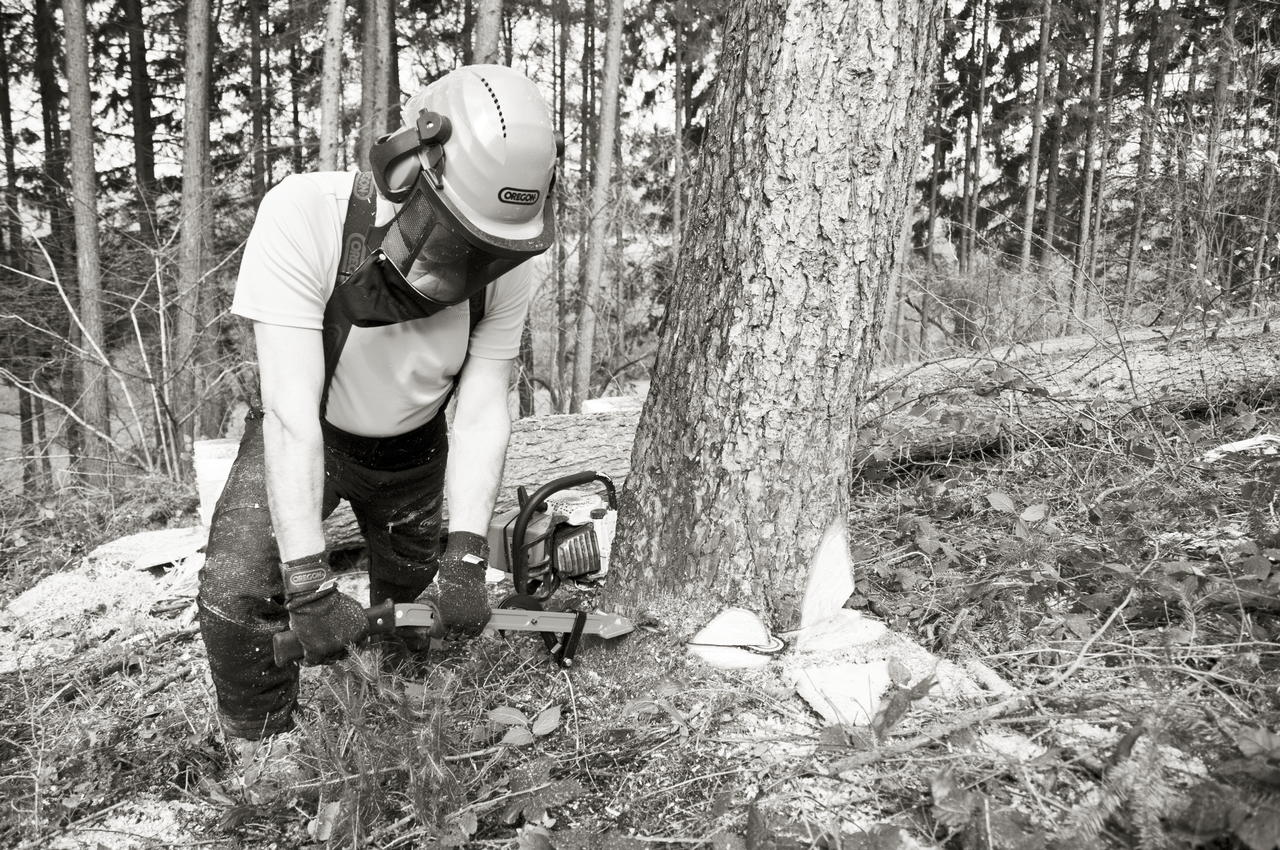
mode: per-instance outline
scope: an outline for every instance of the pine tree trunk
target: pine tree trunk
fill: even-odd
[[[1096,196],[1087,271],[1088,277],[1101,300],[1106,298],[1105,271],[1099,269],[1099,255],[1105,246],[1103,237],[1106,217],[1108,181],[1108,166],[1111,156],[1111,136],[1115,87],[1118,70],[1118,55],[1120,24],[1120,2],[1114,5],[1109,63],[1110,67],[1107,73],[1106,95],[1103,105],[1103,118],[1099,141],[1097,145],[1098,157]]]
[[[589,210],[589,235],[579,310],[570,413],[581,412],[583,402],[590,396],[590,380],[594,358],[594,342],[596,327],[596,308],[604,272],[604,257],[609,218],[608,204],[617,131],[617,120],[620,77],[623,0],[610,0],[608,11],[603,88],[601,99],[597,152]]]
[[[502,0],[478,0],[476,8],[475,26],[473,36],[473,61],[478,64],[492,64],[501,62]]]
[[[291,24],[289,28],[288,59],[291,120],[291,160],[294,173],[301,173],[304,169],[304,151],[302,139],[301,103],[302,97],[301,62],[301,34],[302,28],[298,23],[299,17],[296,12],[294,0],[290,0],[288,8]]]
[[[1057,250],[1058,213],[1060,198],[1060,171],[1062,140],[1065,129],[1065,95],[1069,82],[1069,67],[1065,61],[1060,61],[1054,95],[1055,107],[1049,131],[1049,145],[1046,180],[1045,213],[1042,235],[1040,258],[1042,264]]]
[[[74,236],[70,226],[70,211],[67,201],[66,148],[61,122],[63,93],[59,81],[57,48],[59,32],[50,0],[33,0],[34,71],[40,93],[44,156],[40,193],[49,217],[49,235],[44,245],[52,265],[49,275],[62,281],[69,290],[74,286],[74,276],[68,272]],[[60,401],[72,408],[80,396],[78,371],[69,357],[58,360]],[[83,430],[74,419],[67,419],[64,433],[68,453],[74,456],[80,453]],[[68,318],[63,327],[65,338],[73,348],[79,346],[81,340],[78,326]]]
[[[250,30],[250,102],[248,106],[250,112],[251,142],[251,178],[250,183],[255,208],[265,194],[267,187],[264,128],[263,76],[261,22],[262,0],[247,0],[248,23]]]
[[[1141,244],[1149,189],[1147,177],[1151,167],[1154,136],[1156,107],[1161,101],[1165,74],[1162,67],[1157,75],[1157,58],[1161,42],[1158,37],[1153,37],[1149,47],[1143,97],[1143,111],[1135,179],[1136,187],[1134,204],[1131,220],[1132,229],[1126,262],[1121,311],[1121,320],[1127,320],[1132,310],[1134,291],[1134,276]]]
[[[1020,271],[1024,274],[1029,270],[1033,243],[1036,200],[1039,178],[1039,160],[1042,135],[1048,52],[1052,28],[1053,0],[1042,0],[1040,28],[1040,40],[1038,52],[1035,97],[1032,109],[1032,135],[1029,154],[1027,184],[1024,201],[1020,263]]]
[[[358,136],[358,161],[362,170],[369,169],[369,150],[386,123],[387,108],[386,97],[386,68],[382,63],[386,56],[383,47],[385,38],[386,4],[389,0],[364,0],[362,14],[361,127]]]
[[[684,153],[685,68],[684,63],[684,23],[677,13],[672,18],[674,53],[673,86],[674,104],[673,147],[673,177],[671,193],[672,217],[672,267],[673,273],[678,254],[683,222],[683,183],[685,178]]]
[[[582,56],[579,71],[581,78],[579,114],[580,145],[578,195],[580,199],[579,232],[577,251],[577,282],[572,292],[567,293],[570,311],[576,317],[573,325],[566,328],[567,338],[574,340],[567,360],[573,364],[571,374],[561,376],[561,411],[566,412],[571,409],[574,382],[577,371],[578,352],[573,348],[581,334],[576,330],[583,313],[580,297],[587,290],[586,257],[590,249],[589,234],[591,229],[589,197],[594,163],[591,140],[596,129],[594,92],[596,15],[594,0],[584,0]]]
[[[208,211],[205,194],[209,161],[209,111],[208,107],[211,16],[210,0],[188,0],[184,86],[185,96],[183,124],[184,132],[178,268],[178,291],[175,300],[176,318],[172,358],[174,392],[169,408],[177,418],[177,431],[180,441],[180,459],[184,472],[189,472],[198,416],[197,380],[202,279],[206,260],[204,241]]]
[[[754,609],[777,629],[796,626],[809,561],[826,533],[842,539],[849,503],[848,459],[854,446],[856,401],[870,364],[915,167],[931,85],[937,0],[851,0],[847,2],[745,0],[730,7],[715,107],[708,131],[672,306],[637,436],[614,549],[616,589],[625,608],[647,607],[679,635],[728,604]]]
[[[974,117],[971,196],[968,206],[968,218],[965,229],[969,244],[966,253],[966,273],[971,271],[978,244],[979,211],[982,189],[981,183],[984,154],[984,139],[986,130],[985,117],[988,85],[987,76],[991,12],[991,0],[985,0],[983,7],[982,39],[979,50],[977,102]],[[962,312],[961,319],[966,329],[972,328],[972,307],[968,304],[958,307]],[[964,342],[972,343],[972,331],[968,330],[961,335]]]
[[[1214,92],[1207,138],[1205,160],[1200,187],[1199,212],[1195,219],[1195,289],[1200,290],[1214,283],[1210,259],[1210,245],[1217,231],[1217,183],[1222,131],[1227,114],[1231,80],[1234,68],[1234,30],[1239,0],[1227,0],[1216,57],[1212,67],[1214,78]]]
[[[1103,43],[1105,37],[1107,0],[1097,0],[1095,30],[1093,42],[1089,107],[1086,129],[1085,153],[1082,169],[1083,186],[1082,191],[1069,308],[1072,321],[1085,319],[1087,313],[1087,288],[1086,271],[1089,257],[1095,165],[1097,160],[1098,110],[1101,92]]]
[[[143,239],[149,244],[155,243],[155,225],[152,196],[155,188],[154,118],[152,113],[151,84],[147,55],[146,33],[141,0],[122,0],[121,9],[128,38],[130,81],[129,85],[136,187],[139,203],[139,222]]]
[[[1277,165],[1269,161],[1266,165],[1267,175],[1263,209],[1258,222],[1258,233],[1255,244],[1250,281],[1250,314],[1256,314],[1261,303],[1273,293],[1271,287],[1264,287],[1263,269],[1266,262],[1268,243],[1274,238],[1275,228],[1272,221],[1277,183]],[[1280,128],[1280,90],[1273,88],[1272,95],[1273,102],[1271,116],[1272,128]],[[1274,280],[1275,268],[1271,267],[1269,276]]]
[[[3,144],[5,170],[4,207],[0,212],[0,233],[4,240],[4,262],[13,272],[0,270],[0,283],[12,297],[19,297],[24,288],[21,273],[27,270],[22,245],[21,222],[17,214],[19,207],[19,193],[16,162],[16,140],[13,127],[10,85],[9,53],[12,42],[7,19],[0,18],[0,140]],[[39,462],[40,452],[35,437],[35,414],[34,396],[20,389],[18,393],[20,446],[23,495],[33,495],[41,489]],[[36,356],[27,356],[33,347],[30,334],[22,334],[11,341],[6,356],[11,359],[15,373],[25,378],[33,369],[38,360]]]
[[[81,399],[76,408],[87,428],[76,465],[79,472],[91,477],[110,476],[108,400],[105,364],[102,352],[104,346],[96,173],[89,68],[87,23],[83,0],[63,0],[64,24],[66,28],[66,63],[72,175],[73,216],[75,222],[78,294],[77,307],[86,351],[81,355],[80,368]]]
[[[566,410],[568,394],[564,379],[569,373],[573,305],[570,296],[567,271],[568,253],[566,245],[567,228],[557,228],[555,271],[556,319],[554,331],[555,349],[552,356],[550,383],[553,388],[553,411],[562,413]],[[556,0],[556,17],[558,21],[557,50],[556,96],[558,107],[556,111],[558,131],[564,139],[568,108],[567,96],[568,86],[567,77],[570,28],[568,0]],[[564,222],[567,214],[567,180],[562,172],[556,183],[555,197],[557,221]]]
[[[346,5],[345,0],[327,0],[321,93],[321,123],[319,137],[319,157],[318,168],[323,171],[339,170],[339,148],[342,138],[341,125],[342,52]]]

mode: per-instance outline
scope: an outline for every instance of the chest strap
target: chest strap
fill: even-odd
[[[371,172],[359,172],[355,176],[344,222],[341,241],[342,249],[334,286],[326,305],[323,321],[323,347],[325,370],[320,406],[321,418],[325,416],[331,383],[352,326],[383,326],[423,318],[429,315],[414,298],[397,298],[394,292],[369,292],[364,288],[373,284],[368,277],[355,274],[372,251],[380,246],[386,228],[375,228],[377,196]],[[488,288],[484,286],[469,298],[469,321],[467,342],[484,315]],[[371,295],[376,296],[377,308],[370,314]]]

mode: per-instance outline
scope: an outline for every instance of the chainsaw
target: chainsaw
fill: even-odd
[[[494,517],[487,532],[491,556],[490,565],[511,575],[515,594],[529,596],[541,601],[550,598],[566,579],[581,583],[590,583],[603,575],[604,554],[608,551],[608,540],[600,540],[617,510],[617,495],[613,482],[605,475],[590,470],[554,479],[530,495],[524,486],[517,487],[517,507]],[[552,496],[564,490],[585,487],[594,483],[603,485],[606,507],[584,508],[566,513],[551,511],[548,506]],[[584,510],[589,510],[589,520],[573,519]]]
[[[609,522],[616,513],[617,501],[615,485],[607,476],[589,470],[555,479],[530,495],[524,486],[517,487],[517,507],[493,517],[488,534],[492,566],[511,576],[514,592],[502,599],[486,624],[485,631],[541,633],[547,651],[560,666],[570,668],[583,635],[610,639],[634,631],[634,623],[616,614],[546,611],[543,604],[567,580],[587,584],[602,577],[609,540],[601,541],[601,532],[609,533]],[[390,600],[365,610],[369,634],[386,633],[398,628],[415,629],[434,638],[443,638],[443,626],[436,606],[423,602],[393,604]],[[550,511],[548,500],[560,491],[587,486],[595,482],[603,485],[606,507],[588,507],[566,513]],[[287,630],[272,637],[275,662],[279,667],[303,657],[301,643]],[[589,510],[587,522],[576,515]]]

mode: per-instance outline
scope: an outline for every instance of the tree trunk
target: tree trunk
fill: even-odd
[[[321,121],[319,139],[319,157],[318,168],[323,171],[339,170],[339,147],[343,138],[341,131],[342,50],[345,21],[346,0],[327,0],[321,93]]]
[[[1265,166],[1267,174],[1263,209],[1258,222],[1258,234],[1255,242],[1250,281],[1250,314],[1256,314],[1264,300],[1273,294],[1270,289],[1263,286],[1264,265],[1268,266],[1269,276],[1274,279],[1275,267],[1268,264],[1268,245],[1274,237],[1275,229],[1272,223],[1277,181],[1277,163],[1267,162]],[[1271,94],[1272,101],[1271,124],[1273,128],[1280,128],[1280,87],[1273,87]]]
[[[1103,43],[1105,37],[1107,0],[1097,0],[1095,28],[1092,53],[1091,82],[1086,130],[1085,153],[1082,169],[1083,186],[1082,191],[1069,308],[1072,320],[1083,320],[1087,311],[1087,282],[1085,273],[1088,262],[1092,215],[1092,208],[1095,164],[1097,160],[1098,110],[1101,92]]]
[[[1034,223],[1037,191],[1039,179],[1039,160],[1042,134],[1048,52],[1052,28],[1053,0],[1042,0],[1039,47],[1037,65],[1035,97],[1032,110],[1032,135],[1029,155],[1026,194],[1024,200],[1020,270],[1024,274],[1029,270],[1034,232]]]
[[[304,151],[302,139],[301,103],[302,97],[301,64],[301,27],[296,23],[299,17],[295,12],[294,0],[290,0],[289,5],[290,20],[293,22],[289,28],[288,58],[291,120],[291,160],[294,173],[301,173],[304,169]]]
[[[122,0],[121,8],[128,40],[130,79],[129,83],[136,189],[139,202],[139,222],[143,239],[149,244],[155,244],[155,222],[152,207],[152,196],[155,187],[154,118],[152,113],[151,84],[147,59],[146,33],[141,0]]]
[[[848,459],[854,446],[856,400],[870,364],[913,176],[931,87],[937,0],[747,2],[731,7],[716,99],[672,305],[639,428],[615,546],[621,600],[662,614],[678,634],[728,604],[752,608],[779,629],[796,626],[809,562],[823,537],[843,540],[849,497]]]
[[[390,0],[364,0],[363,12],[361,128],[358,137],[358,159],[361,169],[367,170],[370,166],[368,155],[373,142],[384,132],[391,111],[387,99],[387,67],[390,51],[387,24]]]
[[[1105,303],[1107,291],[1105,283],[1105,271],[1099,271],[1099,254],[1104,248],[1104,233],[1107,205],[1108,175],[1108,164],[1111,158],[1111,137],[1115,86],[1118,73],[1118,54],[1120,23],[1120,4],[1118,0],[1114,7],[1108,72],[1100,138],[1096,146],[1098,153],[1097,181],[1087,273],[1087,279],[1093,282],[1092,286],[1099,294],[1099,300]]]
[[[262,38],[262,0],[247,0],[246,4],[250,31],[250,101],[248,105],[251,119],[251,177],[250,184],[255,208],[265,194],[267,187],[264,129]]]
[[[1231,80],[1234,68],[1234,30],[1239,0],[1227,0],[1217,52],[1211,72],[1214,76],[1214,93],[1207,138],[1205,161],[1202,175],[1195,231],[1195,291],[1204,291],[1213,284],[1210,266],[1210,244],[1217,230],[1217,182],[1222,130],[1227,114]]]
[[[59,82],[57,44],[60,35],[49,0],[33,0],[33,25],[35,38],[34,70],[40,93],[44,154],[43,173],[40,185],[42,200],[48,212],[49,234],[45,243],[48,256],[53,266],[49,271],[50,276],[61,280],[70,288],[74,282],[68,268],[73,239],[67,197],[66,147],[61,124],[63,93]],[[68,359],[60,363],[61,400],[73,407],[80,395],[76,371]],[[82,430],[75,421],[68,419],[65,431],[66,446],[71,454],[79,454]],[[73,347],[81,341],[78,328],[69,316],[64,327],[66,338]]]
[[[568,394],[564,384],[569,368],[573,306],[571,302],[568,280],[567,228],[557,228],[555,271],[556,319],[554,331],[555,347],[550,367],[552,371],[549,382],[553,389],[553,411],[565,412]],[[557,49],[556,97],[558,105],[556,112],[557,130],[565,138],[567,111],[567,81],[570,26],[568,0],[557,0],[555,9],[558,22]],[[567,182],[562,172],[555,187],[556,220],[564,223],[567,209]]]
[[[1040,258],[1042,263],[1057,250],[1057,222],[1060,197],[1060,169],[1062,138],[1065,131],[1065,93],[1069,83],[1069,66],[1065,60],[1060,60],[1054,97],[1055,109],[1049,129],[1049,145],[1046,180],[1045,213],[1042,235]]]
[[[169,408],[177,417],[181,464],[189,472],[198,416],[197,381],[201,293],[205,264],[205,237],[208,212],[205,193],[209,163],[209,111],[208,107],[211,16],[210,0],[188,0],[184,85],[185,91],[182,184],[178,262],[178,292],[175,301],[177,314],[172,357],[174,395]]]
[[[673,139],[673,177],[671,194],[672,224],[672,255],[671,262],[673,273],[678,256],[683,220],[683,184],[685,176],[684,159],[684,138],[685,80],[683,51],[684,33],[684,22],[677,9],[673,14],[672,22],[674,51],[673,88],[674,112]]]
[[[583,41],[580,68],[581,80],[579,114],[580,141],[578,194],[580,199],[579,234],[577,250],[577,285],[566,295],[570,312],[576,317],[573,327],[566,327],[566,340],[572,339],[575,345],[580,334],[573,331],[582,320],[582,306],[579,299],[587,287],[586,258],[589,248],[588,241],[591,228],[589,198],[594,161],[591,140],[596,128],[594,88],[595,64],[595,41],[596,17],[594,0],[585,0],[583,16]],[[568,411],[572,403],[573,385],[577,371],[578,353],[575,348],[567,359],[573,362],[573,374],[561,375],[561,412]]]
[[[987,75],[991,12],[991,0],[985,0],[983,7],[983,21],[978,56],[978,78],[977,101],[974,117],[971,196],[968,206],[969,217],[964,231],[969,242],[966,254],[966,273],[971,271],[978,244],[979,209],[982,191],[981,179],[984,155],[985,113],[988,86]],[[962,308],[966,319],[971,317],[972,309]]]
[[[1157,104],[1161,103],[1161,98],[1165,76],[1162,64],[1157,75],[1158,56],[1162,58],[1161,46],[1165,43],[1158,34],[1153,33],[1148,53],[1144,89],[1143,112],[1135,179],[1136,189],[1131,225],[1132,229],[1126,263],[1121,310],[1121,320],[1127,320],[1132,310],[1134,291],[1134,275],[1141,244],[1149,188],[1147,177],[1151,166]]]
[[[81,399],[76,407],[87,428],[76,465],[85,476],[110,478],[110,468],[107,443],[109,436],[108,401],[105,358],[101,356],[104,344],[96,177],[86,15],[83,0],[63,0],[63,12],[66,31],[66,65],[72,174],[73,213],[75,222],[78,293],[77,307],[85,346],[80,362]]]
[[[503,5],[501,0],[478,0],[476,8],[475,26],[473,34],[473,61],[478,64],[495,64],[501,62],[501,41]]]
[[[610,0],[606,37],[604,77],[599,122],[599,131],[589,213],[589,234],[579,309],[570,413],[581,412],[583,402],[590,396],[590,380],[594,358],[594,342],[596,326],[596,308],[603,276],[606,235],[609,223],[608,205],[616,137],[621,58],[622,0]]]
[[[0,212],[0,233],[4,240],[4,263],[15,271],[0,271],[0,280],[11,297],[18,297],[24,286],[20,273],[26,270],[22,245],[21,222],[17,214],[19,199],[16,162],[16,140],[13,129],[9,61],[11,38],[7,20],[0,18],[0,139],[3,143],[5,172],[4,207]],[[35,437],[35,397],[19,389],[19,425],[23,494],[32,495],[41,488],[39,463],[40,453]],[[12,359],[14,371],[25,378],[39,358],[27,355],[33,347],[31,335],[21,334],[11,341],[11,348],[4,353]]]

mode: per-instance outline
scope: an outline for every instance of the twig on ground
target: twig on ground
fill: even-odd
[[[899,742],[843,758],[831,764],[831,769],[837,773],[860,767],[869,766],[887,758],[904,755],[914,750],[950,736],[968,727],[997,718],[1032,698],[1049,692],[1058,688],[1081,667],[1090,648],[1110,626],[1133,598],[1134,590],[1131,586],[1125,597],[1113,610],[1108,618],[1085,642],[1073,662],[1051,682],[1022,694],[1016,694],[990,705],[961,713],[957,719],[946,723],[934,724],[915,736]]]

